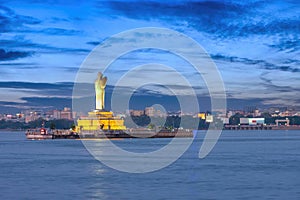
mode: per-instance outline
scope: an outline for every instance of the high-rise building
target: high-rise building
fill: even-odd
[[[139,116],[144,115],[144,110],[130,110],[130,115],[133,116]]]
[[[53,118],[56,119],[60,119],[61,117],[61,111],[59,110],[53,110]]]
[[[70,108],[66,107],[65,106],[64,111],[63,109],[60,113],[60,117],[61,119],[65,119],[72,120],[73,118],[72,117],[72,113]]]
[[[146,107],[145,110],[145,115],[150,116],[151,117],[155,115],[155,111],[154,107]]]

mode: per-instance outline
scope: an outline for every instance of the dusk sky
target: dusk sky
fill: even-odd
[[[189,36],[200,44],[208,53],[215,62],[224,82],[229,108],[249,106],[298,106],[300,102],[300,53],[300,4],[298,0],[282,1],[224,1],[96,1],[58,1],[52,0],[15,1],[0,1],[0,90],[1,96],[0,103],[1,111],[18,109],[39,108],[54,108],[58,106],[71,106],[72,88],[79,68],[89,52],[104,40],[112,35],[134,28],[151,27],[169,28]],[[129,54],[119,61],[120,66],[117,71],[113,69],[106,74],[109,78],[108,85],[112,84],[128,66],[135,66],[148,61],[170,65],[193,80],[192,73],[183,61],[161,52],[154,51]],[[201,89],[196,93],[201,97],[207,97],[207,91]],[[153,88],[153,94],[166,95],[163,90]],[[153,69],[151,73],[159,73],[159,69]],[[146,74],[141,74],[141,78]]]

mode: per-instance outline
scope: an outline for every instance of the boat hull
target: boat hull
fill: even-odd
[[[30,140],[40,140],[49,139],[53,139],[53,135],[49,134],[45,135],[37,134],[26,134],[26,138]]]
[[[40,131],[32,130],[28,130],[26,134],[26,138],[32,140],[56,139],[104,139],[127,138],[160,138],[189,137],[193,137],[193,132],[191,131],[183,130],[169,131],[165,130],[157,132],[156,132],[152,130],[130,129],[132,130],[120,131],[105,131],[101,130],[93,131],[82,131],[81,133],[77,133],[67,130],[58,130],[48,131],[42,134]]]
[[[113,131],[112,132],[106,131],[108,132],[100,131],[84,131],[79,134],[80,138],[84,139],[85,138],[105,138],[109,139],[120,138],[165,138],[184,137],[192,137],[194,136],[192,131],[179,131],[175,132],[165,131],[158,132],[152,131],[145,131],[135,130],[133,131],[117,131],[119,132]]]

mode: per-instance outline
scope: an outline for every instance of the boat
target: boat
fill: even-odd
[[[53,139],[53,134],[50,132],[45,128],[39,128],[35,129],[28,129],[25,135],[26,135],[26,138],[32,140],[40,140],[49,139]]]
[[[78,139],[79,137],[78,133],[74,132],[73,130],[57,129],[49,130],[45,128],[39,128],[37,129],[31,129],[27,130],[26,134],[25,134],[27,139],[34,140],[55,139]]]

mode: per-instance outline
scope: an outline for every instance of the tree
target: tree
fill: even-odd
[[[236,114],[230,117],[229,121],[230,125],[238,125],[240,122],[240,118],[243,118],[245,116],[239,113],[236,113]]]
[[[275,118],[272,117],[270,113],[266,112],[265,112],[263,113],[262,113],[260,117],[265,118],[265,123],[268,124],[275,124]]]
[[[50,129],[53,130],[55,129],[55,125],[54,122],[51,122],[50,125]]]

